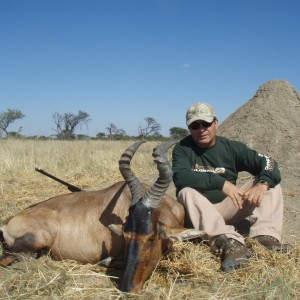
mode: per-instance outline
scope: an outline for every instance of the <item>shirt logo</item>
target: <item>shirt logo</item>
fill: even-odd
[[[193,171],[198,172],[207,172],[219,174],[225,174],[225,168],[223,167],[216,167],[216,168],[209,166],[201,166],[197,164],[195,164],[195,165],[192,169]]]
[[[266,163],[265,170],[272,171],[274,168],[274,159],[271,157],[258,153],[258,154],[260,157],[264,157],[266,159]]]

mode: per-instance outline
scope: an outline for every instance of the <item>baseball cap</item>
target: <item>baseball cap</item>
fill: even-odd
[[[190,106],[186,114],[186,123],[188,127],[192,122],[193,122],[197,120],[202,120],[207,122],[211,122],[216,118],[216,114],[214,108],[210,105],[206,103],[195,103]]]

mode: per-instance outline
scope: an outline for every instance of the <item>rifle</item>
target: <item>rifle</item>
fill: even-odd
[[[80,192],[85,190],[80,189],[80,188],[66,182],[50,174],[39,168],[35,168],[36,171],[46,176],[51,178],[56,181],[66,186],[67,186],[68,190],[72,192]]]

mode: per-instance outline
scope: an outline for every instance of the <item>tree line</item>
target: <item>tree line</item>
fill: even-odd
[[[84,126],[88,127],[88,123],[92,120],[87,112],[79,110],[77,114],[71,113],[61,113],[55,112],[52,116],[52,120],[54,124],[54,128],[50,128],[56,133],[50,137],[62,140],[83,139],[88,139],[92,137],[80,134],[76,134],[76,130]],[[111,123],[105,128],[106,132],[97,132],[95,139],[118,140],[134,138],[153,139],[159,139],[166,138],[161,135],[161,126],[153,117],[146,117],[138,128],[138,136],[128,136],[125,130],[118,128],[115,124]],[[0,137],[5,136],[3,137],[26,138],[21,134],[22,130],[22,126],[16,131],[8,131],[8,127],[16,121],[24,118],[25,116],[21,110],[9,108],[8,110],[0,113]],[[169,129],[170,138],[180,139],[188,135],[188,130],[180,127],[173,127]],[[49,137],[41,137],[36,136],[27,138],[51,138]]]

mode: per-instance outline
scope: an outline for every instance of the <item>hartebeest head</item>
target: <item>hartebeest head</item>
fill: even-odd
[[[143,186],[138,179],[130,169],[130,162],[132,157],[136,150],[143,142],[137,142],[126,150],[122,155],[119,164],[121,173],[130,188],[132,196],[132,202],[129,210],[129,214],[123,232],[125,243],[125,252],[124,271],[120,286],[121,291],[140,293],[145,282],[155,268],[158,262],[163,255],[171,246],[173,242],[169,238],[170,234],[166,232],[168,229],[166,225],[162,225],[158,220],[160,215],[160,206],[161,200],[169,185],[172,179],[172,173],[170,165],[166,155],[167,149],[176,143],[174,142],[165,143],[160,145],[153,150],[154,161],[156,162],[159,173],[159,177],[151,188],[145,192]]]

